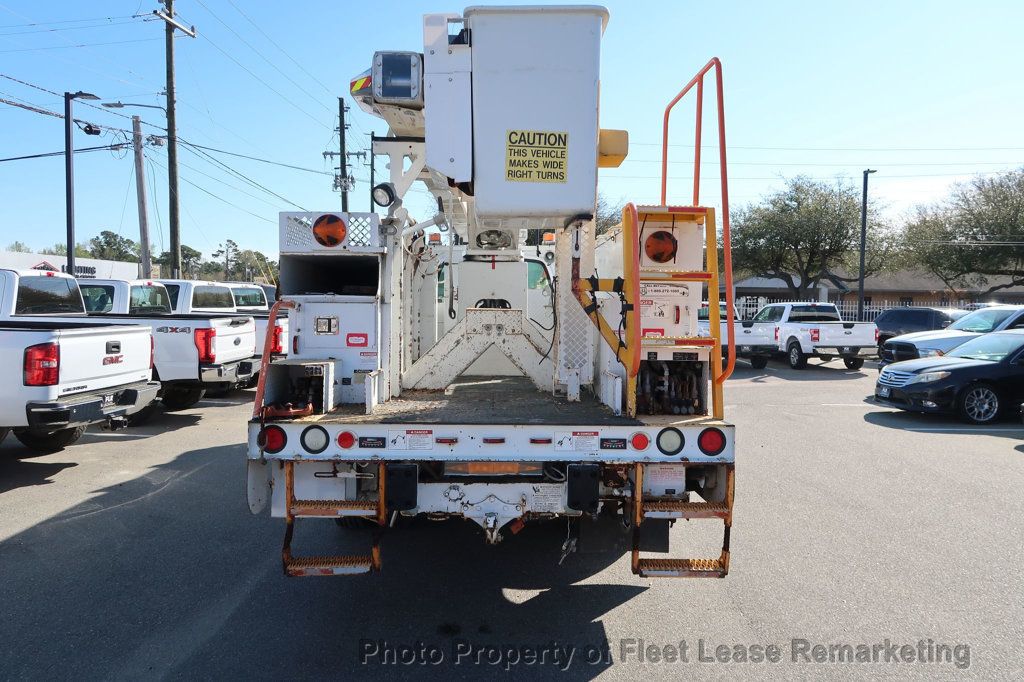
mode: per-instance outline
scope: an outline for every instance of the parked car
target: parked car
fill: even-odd
[[[180,314],[188,314],[196,312],[225,313],[236,313],[237,311],[230,287],[220,282],[192,280],[161,279],[157,280],[165,286],[170,297],[172,312]]]
[[[253,316],[256,327],[256,339],[254,356],[257,360],[257,368],[263,353],[270,310],[266,290],[263,286],[251,283],[227,283],[232,292],[237,311]],[[272,337],[272,353],[276,355],[285,353],[283,345],[288,336],[288,323],[287,312],[283,309],[275,321],[276,328]]]
[[[128,417],[141,411],[155,399],[160,384],[151,381],[153,346],[149,328],[92,320],[86,316],[82,298],[75,279],[65,274],[32,270],[0,270],[0,385],[5,386],[4,398],[0,403],[0,441],[10,430],[25,447],[40,452],[52,452],[74,443],[91,423],[114,429],[126,425]]]
[[[967,421],[977,424],[990,423],[1024,401],[1024,328],[975,336],[943,356],[933,356],[895,363],[882,370],[876,382],[875,399],[879,403],[909,411],[958,414]]]
[[[256,324],[248,313],[219,314],[207,312],[172,313],[169,293],[162,282],[151,280],[135,280],[87,279],[79,282],[89,317],[129,324],[142,324],[152,329],[155,345],[155,376],[162,383],[160,396],[165,407],[172,410],[189,408],[203,398],[206,393],[223,392],[235,386],[248,384],[259,365],[252,360],[257,341]],[[138,422],[148,416],[148,412],[132,420]]]
[[[879,355],[881,355],[883,344],[891,338],[911,333],[944,329],[960,318],[968,314],[967,310],[948,308],[926,307],[900,307],[885,310],[876,317],[875,322],[878,332]]]
[[[877,352],[875,323],[844,322],[835,304],[794,302],[769,304],[761,308],[753,319],[740,322],[736,340],[738,356],[748,358],[756,370],[765,367],[769,358],[774,356],[785,357],[792,369],[800,369],[806,366],[809,357],[816,357],[827,361],[840,356],[848,369],[861,369],[866,357],[872,356]]]
[[[945,354],[965,342],[979,335],[1002,330],[1024,327],[1024,306],[1013,306],[1005,305],[982,308],[963,316],[944,329],[907,334],[892,338],[883,344],[880,367],[896,362]]]

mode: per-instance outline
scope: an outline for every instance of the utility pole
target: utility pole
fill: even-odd
[[[858,291],[858,302],[857,317],[858,321],[864,321],[864,294],[865,272],[866,238],[867,212],[868,188],[868,175],[877,171],[873,169],[865,169],[863,172],[863,182],[861,224],[860,261]]]
[[[338,129],[339,135],[339,152],[323,151],[324,158],[340,158],[338,172],[335,178],[333,188],[341,191],[342,212],[348,212],[348,193],[353,185],[352,180],[348,173],[348,160],[349,156],[365,157],[365,152],[346,153],[346,130],[348,126],[345,122],[345,114],[348,109],[343,98],[339,96],[339,125]]]
[[[180,228],[178,184],[175,84],[174,57],[174,33],[176,29],[193,38],[196,37],[195,27],[186,27],[174,19],[174,0],[160,0],[165,6],[165,12],[154,10],[154,14],[165,22],[166,99],[167,105],[168,147],[169,223],[172,278],[179,278],[181,274]]]
[[[370,137],[369,162],[369,171],[370,175],[369,192],[369,212],[374,212],[375,208],[373,197],[373,189],[375,185],[375,156],[373,150],[373,144],[375,136],[374,130],[367,135]]]
[[[145,179],[143,141],[140,116],[132,115],[135,174],[135,181],[137,193],[140,239],[140,259],[143,278],[148,279],[152,277],[152,270],[148,223],[146,190]]]

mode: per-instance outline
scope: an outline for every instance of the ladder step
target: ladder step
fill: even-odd
[[[376,514],[378,504],[374,501],[350,500],[293,500],[291,512],[293,516],[325,516],[329,517],[346,516],[371,516]]]
[[[638,574],[643,577],[712,577],[721,578],[726,576],[729,571],[720,559],[653,559],[640,559],[638,565]]]
[[[288,559],[285,563],[285,570],[288,575],[293,577],[342,575],[370,573],[373,569],[372,555],[340,555],[338,556],[322,556],[296,557]]]
[[[650,518],[714,519],[715,518],[726,519],[729,514],[728,504],[723,503],[689,502],[670,500],[652,500],[644,499],[642,503],[644,516]]]

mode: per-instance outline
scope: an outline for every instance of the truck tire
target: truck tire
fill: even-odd
[[[863,366],[865,362],[863,358],[844,358],[844,363],[847,368],[851,370],[860,370]]]
[[[970,385],[963,390],[957,400],[957,406],[961,416],[965,420],[973,424],[990,424],[998,418],[1001,406],[998,395],[994,387],[986,383],[976,383]]]
[[[806,367],[808,360],[807,355],[803,353],[798,342],[796,341],[791,341],[787,347],[787,358],[789,365],[792,369],[802,369]]]
[[[205,389],[199,388],[180,388],[172,387],[166,389],[161,397],[166,410],[179,410],[186,409],[193,406],[201,400],[205,394]]]
[[[77,441],[85,431],[85,426],[62,429],[48,433],[43,433],[28,431],[15,431],[15,437],[26,447],[33,451],[46,454],[57,452]]]
[[[754,369],[763,369],[767,366],[768,362],[768,358],[764,356],[753,356],[749,358],[750,365]]]

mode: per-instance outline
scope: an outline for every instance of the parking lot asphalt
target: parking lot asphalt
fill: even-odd
[[[1020,679],[1024,674],[1024,428],[1015,420],[980,429],[951,419],[905,414],[870,403],[876,370],[848,371],[837,362],[796,372],[773,362],[763,371],[741,364],[726,390],[726,417],[737,425],[737,479],[731,574],[723,580],[644,580],[631,575],[625,555],[579,552],[558,565],[565,523],[532,526],[497,547],[488,547],[472,523],[419,521],[387,533],[380,576],[286,579],[279,568],[283,520],[250,516],[245,499],[244,432],[253,392],[238,392],[179,413],[160,413],[145,427],[112,433],[89,432],[79,443],[55,455],[31,456],[11,437],[0,446],[0,679],[305,679],[325,676],[479,678],[505,672],[556,679],[852,677]],[[305,553],[343,551],[369,542],[363,531],[342,529],[325,520],[299,521],[296,546]],[[674,556],[707,556],[719,541],[720,523],[680,521],[672,530]],[[756,651],[753,645],[779,646],[779,662],[735,661]],[[842,645],[867,646],[878,662],[848,662]],[[927,662],[938,645],[959,646],[948,662]],[[817,644],[825,645],[825,660],[814,662]]]

